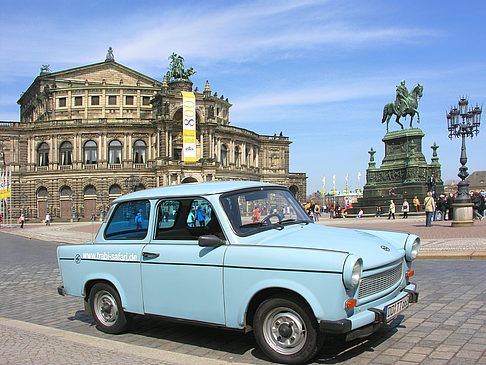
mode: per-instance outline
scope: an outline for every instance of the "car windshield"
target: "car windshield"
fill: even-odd
[[[239,235],[245,236],[269,229],[283,229],[288,225],[302,223],[307,224],[311,222],[300,205],[288,190],[275,188],[241,191],[224,195],[221,199],[224,208],[234,230]]]

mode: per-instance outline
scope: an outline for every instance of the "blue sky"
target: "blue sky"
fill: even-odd
[[[52,72],[103,61],[108,47],[112,45],[117,62],[161,81],[169,65],[168,57],[173,51],[185,57],[185,67],[193,67],[198,72],[190,78],[201,91],[207,79],[212,89],[234,104],[230,111],[231,124],[269,135],[282,132],[293,141],[290,148],[290,167],[292,172],[306,172],[308,177],[308,193],[322,189],[322,178],[326,176],[326,191],[332,190],[332,176],[336,174],[336,189],[343,189],[347,173],[350,188],[356,188],[358,171],[362,174],[360,186],[364,186],[370,146],[377,150],[375,159],[380,166],[384,153],[382,139],[386,131],[381,122],[383,105],[394,100],[396,87],[403,78],[410,89],[418,83],[424,84],[424,94],[419,104],[421,120],[420,128],[424,131],[423,152],[428,162],[432,156],[431,144],[437,143],[443,179],[457,179],[461,141],[448,139],[445,112],[465,94],[472,104],[486,105],[486,69],[485,32],[486,1],[313,1],[99,1],[72,2],[60,1],[17,1],[3,0],[0,16],[0,120],[19,120],[19,110],[16,102],[38,74],[41,64],[49,64]],[[484,125],[479,135],[467,143],[469,172],[486,169],[486,131]],[[399,126],[390,122],[391,131]]]

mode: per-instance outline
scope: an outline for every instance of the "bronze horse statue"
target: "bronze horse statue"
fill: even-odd
[[[420,123],[420,118],[419,113],[417,109],[418,105],[418,99],[423,96],[423,85],[417,84],[408,95],[404,101],[401,101],[405,104],[403,109],[396,105],[396,101],[388,103],[384,106],[383,113],[382,124],[386,121],[387,129],[387,134],[389,130],[389,122],[392,115],[396,115],[395,122],[401,126],[401,129],[405,129],[404,128],[403,124],[399,122],[400,117],[406,117],[407,114],[411,116],[410,124],[410,128],[412,128],[412,123],[414,115],[417,114],[417,122]]]

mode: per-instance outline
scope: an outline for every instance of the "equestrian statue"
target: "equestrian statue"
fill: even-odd
[[[402,117],[406,118],[407,114],[411,116],[410,124],[410,128],[412,128],[412,123],[414,115],[417,114],[417,122],[420,123],[420,118],[418,110],[418,99],[423,96],[423,85],[417,84],[410,93],[408,91],[405,85],[405,80],[401,80],[401,84],[397,86],[396,100],[385,105],[383,111],[382,123],[386,123],[388,134],[389,128],[389,122],[392,115],[396,116],[395,122],[401,126],[401,129],[404,129],[403,124],[398,120]]]

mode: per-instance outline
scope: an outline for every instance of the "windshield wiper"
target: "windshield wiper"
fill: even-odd
[[[267,227],[276,229],[280,230],[284,228],[284,226],[279,223],[275,223],[269,224],[262,222],[253,222],[251,223],[245,224],[240,226],[239,229],[243,228],[262,227]]]
[[[284,219],[284,220],[278,222],[278,224],[298,224],[303,223],[307,225],[308,223],[309,225],[309,221],[305,220],[288,219]]]

